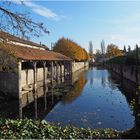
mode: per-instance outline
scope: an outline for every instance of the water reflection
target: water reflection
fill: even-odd
[[[81,88],[81,92],[79,86],[76,87],[79,88],[79,94],[76,93],[73,95],[78,95],[78,99],[76,96],[76,100],[72,100],[74,99],[69,94],[63,98],[63,100],[56,105],[52,110],[45,118],[46,120],[54,122],[59,122],[63,124],[73,124],[77,126],[84,127],[101,128],[105,128],[107,127],[116,129],[121,130],[125,130],[133,127],[134,123],[133,111],[131,111],[129,104],[125,96],[128,96],[124,94],[123,95],[120,86],[121,84],[116,82],[116,80],[106,69],[100,68],[92,68],[94,69],[89,69],[83,76],[82,78],[87,80],[86,81],[85,86]],[[65,104],[68,103],[70,104]]]
[[[31,93],[27,94],[22,100],[17,101],[15,100],[11,101],[7,101],[1,100],[0,107],[0,116],[8,118],[16,118],[18,117],[23,118],[27,117],[32,118],[38,118],[53,122],[57,122],[62,123],[62,125],[68,124],[72,124],[81,127],[104,128],[108,127],[113,128],[120,130],[124,130],[129,129],[133,127],[133,129],[138,129],[140,126],[140,94],[136,94],[136,89],[134,84],[129,82],[115,74],[100,67],[101,68],[92,68],[87,71],[76,74],[71,80],[60,82],[54,85],[47,85],[47,88],[42,88],[37,90],[38,94],[41,94],[41,97],[35,96]],[[33,98],[34,102],[31,101]]]
[[[130,129],[128,136],[129,134],[129,138],[139,138],[140,136],[140,91],[137,87],[137,85],[131,82],[126,80],[121,77],[110,71],[111,74],[110,79],[111,79],[115,80],[113,81],[118,84],[118,88],[120,89],[122,93],[125,97],[129,105],[129,106],[133,113],[134,118],[135,116],[134,125],[132,129]]]
[[[94,73],[92,72],[93,68],[94,67],[90,67],[91,71],[90,84],[92,88],[94,84],[93,85],[94,79]]]

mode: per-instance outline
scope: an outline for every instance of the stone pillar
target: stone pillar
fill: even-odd
[[[47,80],[46,82],[47,78],[46,65],[46,61],[43,61],[43,84],[44,98],[44,108],[46,111],[47,107],[47,102],[46,98],[47,92],[46,94],[47,90]]]
[[[60,79],[62,79],[62,64],[60,62]]]
[[[53,83],[53,79],[54,71],[53,73],[54,66],[53,65],[53,61],[51,61],[51,84]]]
[[[22,119],[23,117],[23,116],[22,103],[22,98],[20,98],[19,101],[19,118]]]
[[[46,62],[44,60],[43,65],[43,83],[44,91],[46,91],[46,85],[47,87],[46,83],[47,85],[46,79],[47,79],[46,66]]]
[[[26,86],[28,86],[28,69],[26,69]]]
[[[21,87],[22,89],[21,84],[21,68],[22,62],[18,62],[18,96],[20,100],[22,98],[22,94],[21,89],[22,91]]]
[[[59,66],[57,62],[56,63],[56,80],[58,83],[59,79]]]
[[[34,77],[33,90],[34,101],[35,109],[35,118],[39,117],[38,116],[37,111],[37,67],[36,69],[37,62],[33,62],[33,79]]]
[[[70,65],[70,76],[72,79],[72,66],[73,64],[71,60]]]
[[[22,93],[21,80],[21,71],[22,67],[21,69],[22,65],[22,62],[18,62],[18,91],[19,105],[19,117],[21,120],[23,116],[22,107]]]
[[[64,61],[63,66],[64,64],[64,71],[63,73],[64,77],[64,81],[66,78],[66,63]]]
[[[33,86],[33,93],[36,94],[37,84],[37,67],[36,69],[37,62],[33,62],[33,77],[34,81]]]

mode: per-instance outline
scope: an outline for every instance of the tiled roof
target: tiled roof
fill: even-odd
[[[44,46],[41,45],[27,40],[23,39],[20,38],[5,32],[1,31],[0,32],[0,38],[6,40],[8,39],[8,41],[11,41],[25,44],[38,47],[43,48],[45,48]],[[46,48],[46,50],[47,48],[46,46]]]
[[[71,61],[72,59],[66,56],[59,53],[58,53],[51,51],[37,49],[26,47],[21,46],[17,45],[10,44],[6,43],[7,44],[0,42],[0,49],[2,49],[6,51],[11,54],[15,54],[13,55],[20,59],[25,60],[64,60]]]

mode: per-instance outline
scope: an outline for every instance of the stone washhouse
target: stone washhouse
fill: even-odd
[[[36,94],[37,87],[38,88],[42,86],[45,91],[47,90],[47,84],[49,83],[53,83],[53,81],[56,81],[65,77],[66,75],[70,77],[72,76],[72,59],[63,55],[62,54],[51,51],[45,50],[48,48],[40,44],[41,45],[25,40],[21,39],[4,32],[0,32],[0,94],[2,95],[6,95],[7,97],[22,98],[23,95],[31,91],[35,94]]]

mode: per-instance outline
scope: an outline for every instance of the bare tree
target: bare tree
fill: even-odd
[[[43,23],[37,23],[35,22],[30,18],[28,13],[21,13],[17,11],[13,10],[15,11],[12,10],[14,3],[11,1],[0,1],[0,30],[3,31],[11,33],[11,34],[19,36],[26,39],[30,37],[30,36],[34,36],[39,37],[42,33],[46,33],[49,34],[49,31],[44,27]],[[24,2],[22,1],[20,1],[23,6],[24,4]]]

